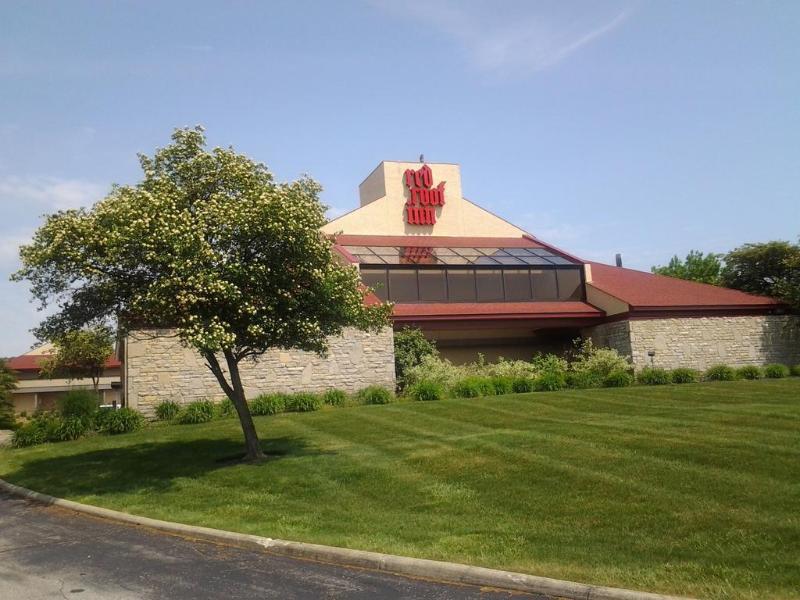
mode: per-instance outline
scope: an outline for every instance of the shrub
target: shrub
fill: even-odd
[[[374,386],[370,386],[359,391],[356,396],[359,402],[363,404],[387,404],[393,401],[393,394],[388,390],[382,387],[376,385]]]
[[[410,368],[406,371],[404,385],[409,386],[420,381],[433,381],[442,385],[445,389],[449,389],[453,387],[457,381],[471,374],[472,368],[468,366],[453,365],[449,360],[440,358],[436,356],[429,355],[422,357],[420,364]]]
[[[672,379],[670,373],[665,369],[653,367],[646,367],[640,371],[637,377],[638,382],[645,385],[663,385],[671,383]]]
[[[233,403],[230,399],[226,397],[215,405],[215,412],[217,417],[222,418],[227,418],[236,415],[236,409]]]
[[[214,417],[214,405],[211,401],[205,400],[191,402],[182,409],[177,418],[178,423],[183,424],[196,424],[210,422]]]
[[[97,394],[89,390],[74,390],[67,393],[57,401],[58,411],[64,418],[73,417],[77,417],[84,420],[87,424],[91,423],[95,415],[99,409],[99,399]]]
[[[282,412],[286,410],[286,402],[287,396],[284,394],[263,394],[250,401],[249,405],[252,414],[258,416],[273,415]]]
[[[764,373],[765,377],[770,378],[776,379],[788,377],[790,374],[790,369],[786,365],[780,364],[769,364],[764,367]]]
[[[348,396],[344,391],[337,389],[329,389],[324,393],[322,397],[325,404],[332,406],[344,406],[347,401]]]
[[[535,354],[532,359],[531,364],[534,368],[537,377],[547,374],[553,374],[560,375],[563,379],[568,369],[568,364],[566,360],[554,354],[540,354]]]
[[[563,374],[559,372],[555,372],[547,371],[534,380],[534,389],[537,391],[556,391],[564,388],[566,384],[565,378]]]
[[[66,441],[78,439],[86,434],[90,428],[90,424],[87,417],[81,417],[72,415],[58,419],[57,425],[54,421],[54,426],[50,433],[51,438],[47,441]]]
[[[137,411],[127,407],[114,410],[109,410],[107,415],[103,417],[103,432],[114,435],[134,432],[143,428],[145,423],[143,415]]]
[[[155,412],[157,419],[164,421],[175,419],[180,412],[181,408],[177,402],[168,400],[160,403],[155,407]]]
[[[420,365],[424,357],[438,357],[438,352],[434,343],[426,338],[420,329],[406,327],[394,333],[395,372],[400,389],[405,388],[407,370]]]
[[[626,371],[630,369],[630,364],[627,357],[610,348],[597,348],[590,338],[585,340],[576,340],[576,349],[569,370],[577,375],[570,379],[574,387],[595,387],[600,385],[609,374],[615,371]]]
[[[300,392],[287,396],[285,405],[287,411],[296,412],[310,412],[318,410],[322,407],[323,402],[322,397],[316,394],[305,392]]]
[[[518,377],[513,380],[512,384],[512,388],[514,393],[524,393],[531,392],[535,390],[535,380],[531,378],[527,377]]]
[[[433,401],[440,400],[444,397],[445,391],[442,385],[435,382],[429,381],[421,381],[408,388],[407,391],[409,398],[416,401]]]
[[[453,395],[460,398],[473,398],[483,396],[495,395],[495,387],[491,378],[479,376],[470,376],[462,379],[455,384],[452,389]]]
[[[800,377],[800,364],[791,367],[790,371],[792,376],[799,377]]]
[[[736,374],[733,368],[726,365],[714,365],[705,372],[704,378],[709,381],[732,381],[736,379]]]
[[[45,430],[37,422],[31,421],[17,429],[14,433],[12,439],[12,446],[16,448],[26,447],[41,444],[46,441]]]
[[[753,365],[749,365],[738,368],[736,371],[737,378],[741,379],[750,380],[755,380],[760,379],[763,375],[762,370],[758,367]]]
[[[496,395],[500,395],[513,393],[513,383],[514,379],[512,377],[495,375],[496,376],[491,377],[491,381],[494,388],[494,392]]]
[[[671,371],[671,381],[675,384],[682,384],[693,383],[697,381],[699,377],[698,371],[688,368],[677,368]]]
[[[582,371],[578,372],[574,371],[569,371],[566,375],[566,383],[568,387],[575,389],[584,389],[598,387],[602,384],[602,381],[597,374],[590,371]]]
[[[603,380],[603,387],[626,387],[632,385],[634,378],[628,371],[616,370],[608,374]]]
[[[511,380],[526,377],[531,379],[536,377],[539,373],[536,366],[531,362],[520,360],[513,361],[500,358],[497,362],[484,365],[481,368],[481,373],[488,376],[509,378]]]

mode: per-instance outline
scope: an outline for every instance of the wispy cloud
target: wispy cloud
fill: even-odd
[[[413,0],[398,2],[391,0],[371,0],[371,4],[394,15],[406,17],[446,34],[463,47],[476,67],[483,71],[503,76],[528,74],[553,67],[592,43],[615,30],[626,21],[633,11],[631,2],[597,5],[585,3],[575,4],[564,2],[525,2],[520,4],[493,1]]]
[[[107,184],[78,179],[69,179],[41,176],[0,176],[0,206],[27,205],[34,204],[50,210],[59,210],[91,205],[102,198],[108,192],[109,188]]]

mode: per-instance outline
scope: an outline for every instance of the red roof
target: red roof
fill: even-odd
[[[20,356],[14,357],[7,360],[6,365],[11,369],[18,371],[40,371],[41,362],[47,358],[47,355],[35,354],[26,354]],[[119,368],[122,364],[117,358],[112,356],[105,362],[105,368]]]
[[[754,308],[761,309],[782,306],[783,303],[775,299],[751,294],[726,288],[668,277],[645,272],[593,262],[591,263],[592,277],[591,285],[629,304],[632,310],[643,309],[679,310],[684,309],[741,309]]]
[[[527,237],[500,238],[496,237],[466,237],[444,236],[393,236],[371,235],[352,235],[342,234],[335,237],[336,244],[342,246],[390,246],[413,247],[457,247],[498,248],[502,247],[513,248],[523,247],[528,248],[545,248],[543,244]]]
[[[604,312],[586,303],[577,301],[552,302],[487,302],[465,303],[419,303],[395,304],[393,314],[394,320],[433,320],[456,319],[460,320],[481,319],[531,319],[554,318],[595,318],[605,316]]]

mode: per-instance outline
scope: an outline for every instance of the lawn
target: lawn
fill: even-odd
[[[800,379],[524,394],[479,399],[353,407],[255,419],[271,461],[256,466],[235,463],[242,439],[236,419],[191,426],[156,426],[139,433],[0,452],[0,478],[57,496],[152,517],[288,539],[481,565],[591,583],[710,598],[800,598]]]

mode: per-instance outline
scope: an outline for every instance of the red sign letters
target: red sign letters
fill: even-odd
[[[415,171],[411,169],[406,170],[404,174],[405,184],[409,191],[409,197],[406,204],[406,219],[409,224],[420,225],[433,225],[436,221],[436,207],[445,205],[445,182],[440,182],[437,186],[433,187],[432,171],[428,165],[423,165],[420,169]]]

